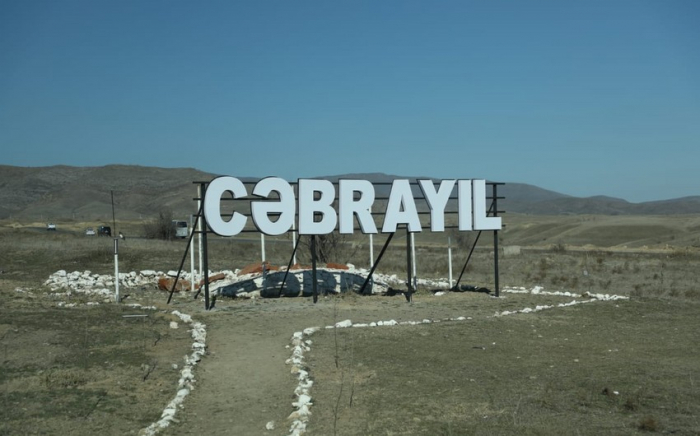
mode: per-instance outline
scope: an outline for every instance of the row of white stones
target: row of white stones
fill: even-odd
[[[167,405],[161,415],[160,419],[140,431],[138,435],[145,436],[150,436],[154,435],[159,431],[167,427],[175,420],[175,416],[178,410],[183,407],[183,403],[185,398],[192,390],[196,381],[194,377],[194,368],[202,358],[206,351],[206,325],[199,322],[193,321],[191,316],[180,312],[176,310],[171,313],[176,316],[183,322],[189,325],[192,337],[194,341],[192,345],[192,354],[184,356],[185,364],[181,372],[176,395]],[[171,327],[176,327],[176,323],[172,322]]]
[[[309,337],[322,328],[319,327],[309,327],[292,335],[291,346],[286,346],[292,350],[292,356],[286,360],[286,364],[291,365],[291,373],[296,375],[299,381],[294,393],[296,400],[292,404],[294,410],[288,417],[292,422],[289,432],[289,436],[299,436],[304,434],[311,414],[310,408],[313,404],[310,392],[313,382],[305,364],[304,353],[310,351],[311,341]],[[588,297],[588,300],[574,300],[570,302],[553,305],[538,305],[533,308],[526,308],[515,311],[506,311],[494,313],[494,317],[505,316],[520,313],[532,313],[548,309],[565,307],[597,301],[629,300],[624,296],[604,294],[578,294],[557,291],[553,292],[543,291],[542,287],[537,286],[532,289],[520,288],[506,288],[503,292],[516,293],[527,293],[535,295],[575,297]],[[460,321],[471,320],[471,317],[459,317],[434,320],[426,319],[419,321],[407,321],[399,322],[392,320],[353,324],[351,320],[344,320],[330,326],[326,326],[325,329],[375,327],[384,326],[432,324],[446,321]],[[270,429],[274,428],[274,422],[269,422],[266,427]]]
[[[292,404],[294,410],[288,417],[292,422],[289,432],[289,436],[299,436],[305,433],[307,424],[311,415],[310,408],[313,404],[312,399],[309,392],[313,384],[305,364],[304,353],[310,351],[311,341],[309,337],[322,328],[320,327],[309,327],[292,335],[291,346],[286,346],[292,350],[292,356],[286,360],[286,364],[291,365],[291,373],[297,376],[299,382],[294,391],[296,400]],[[376,327],[385,326],[430,324],[446,321],[458,321],[471,320],[472,317],[462,317],[433,320],[427,319],[420,321],[408,321],[398,322],[393,320],[354,324],[348,319],[326,327],[325,329]],[[271,421],[267,426],[268,430],[275,427]]]
[[[563,296],[568,297],[589,298],[586,300],[573,300],[567,303],[561,303],[554,305],[538,305],[533,308],[524,308],[519,310],[498,312],[494,314],[495,317],[506,316],[521,313],[529,313],[556,308],[567,307],[597,301],[606,301],[629,300],[629,297],[611,294],[594,294],[586,292],[582,294],[556,291],[553,292],[543,291],[543,287],[537,286],[529,290],[525,288],[506,288],[502,292],[511,293],[526,294],[548,296]]]
[[[590,298],[603,301],[628,300],[629,297],[619,295],[585,292],[581,294],[564,291],[544,291],[542,286],[536,286],[531,289],[528,289],[524,287],[508,287],[503,289],[501,292],[519,294],[526,294],[550,296],[558,296],[575,297]]]

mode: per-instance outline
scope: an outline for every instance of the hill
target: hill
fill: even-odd
[[[33,168],[0,166],[0,218],[51,220],[67,219],[84,220],[103,220],[112,218],[111,202],[113,193],[116,213],[118,219],[131,219],[156,215],[160,210],[169,209],[178,215],[188,216],[194,208],[192,198],[196,196],[196,186],[191,182],[211,179],[213,175],[189,168],[168,169],[164,168],[116,165],[100,167],[81,167],[59,166]]]
[[[28,167],[0,166],[0,219],[14,219],[47,221],[54,220],[111,220],[112,212],[111,202],[113,194],[117,219],[136,219],[156,216],[160,211],[171,210],[175,217],[185,218],[194,212],[197,189],[193,182],[211,180],[215,175],[191,168],[166,168],[120,165],[109,165],[101,167],[74,167],[70,166]],[[575,197],[526,184],[510,182],[499,187],[499,195],[507,198],[499,203],[499,209],[512,213],[544,215],[576,215],[580,214],[617,215],[667,215],[700,213],[700,196],[641,203],[631,203],[621,199],[602,196],[583,198]],[[325,178],[335,181],[342,178],[367,179],[374,183],[390,183],[393,179],[406,177],[379,173],[331,175]],[[377,187],[378,191],[388,192],[388,187]]]

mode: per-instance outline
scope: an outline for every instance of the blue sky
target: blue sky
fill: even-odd
[[[371,172],[442,178],[484,178],[495,181],[528,183],[574,196],[610,195],[635,202],[700,195],[700,2],[694,1],[371,1],[330,2],[326,1],[30,1],[0,0],[0,163],[21,166],[134,164],[147,166],[188,167],[223,175],[301,177]]]

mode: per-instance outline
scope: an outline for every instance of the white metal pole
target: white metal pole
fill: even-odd
[[[297,237],[296,230],[295,222],[293,222],[292,225],[292,249],[294,250],[296,246]],[[294,251],[293,251],[294,255],[293,256],[293,264],[294,266],[297,262],[296,256],[296,252]]]
[[[119,282],[119,278],[118,255],[118,238],[114,237],[114,254],[115,276],[115,302],[118,303],[120,302]]]
[[[373,239],[373,235],[371,232],[369,235],[369,248],[370,260],[369,265],[370,269],[374,266],[374,262]],[[369,209],[370,215],[371,217],[371,206]]]
[[[452,237],[448,236],[448,266],[449,270],[448,277],[450,290],[452,287],[453,278],[452,261],[452,253],[451,242],[451,238]]]
[[[417,284],[416,262],[415,245],[415,233],[411,233],[410,235],[411,239],[412,261],[412,275],[414,283],[414,290]]]
[[[191,275],[190,280],[191,284],[190,287],[190,291],[194,291],[196,281],[195,264],[195,254],[194,239],[190,238],[190,265]],[[191,232],[194,232],[194,217],[195,216],[191,215],[190,220],[190,235],[191,237]]]
[[[198,220],[197,231],[198,229],[198,241],[199,269],[198,267],[199,274],[203,274],[203,236],[202,232],[203,228],[202,222],[203,220],[201,215]],[[203,192],[202,191],[202,185],[199,185],[198,190],[198,202],[197,207],[198,211],[202,210],[201,205]]]
[[[263,233],[260,234],[261,238],[261,253],[262,263],[264,263],[266,259],[265,252],[265,234]]]

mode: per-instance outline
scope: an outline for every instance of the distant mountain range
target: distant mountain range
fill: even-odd
[[[189,168],[167,168],[115,165],[96,167],[53,166],[49,167],[20,167],[0,165],[0,219],[53,221],[66,220],[112,220],[112,196],[117,219],[151,218],[164,210],[171,210],[175,216],[185,218],[196,211],[197,185],[192,182],[211,180],[216,175]],[[507,183],[498,187],[498,196],[507,197],[499,202],[499,209],[512,213],[547,215],[582,214],[609,215],[655,215],[700,214],[700,196],[639,203],[631,203],[622,199],[600,196],[583,198],[570,196],[523,183]],[[375,183],[389,183],[396,178],[422,179],[427,177],[399,176],[378,173],[337,175],[323,178],[335,181],[342,178],[365,179]],[[241,178],[248,181],[255,179]]]

